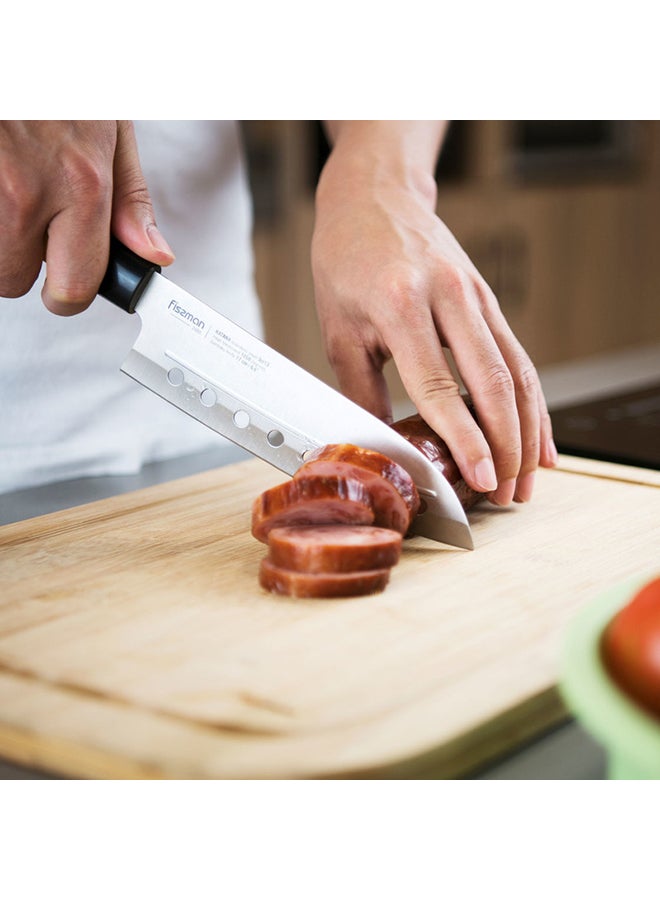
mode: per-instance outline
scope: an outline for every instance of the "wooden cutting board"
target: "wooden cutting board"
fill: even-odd
[[[87,777],[260,778],[458,776],[567,716],[555,690],[562,633],[573,613],[607,586],[630,575],[660,571],[660,473],[562,458],[559,470],[538,472],[534,502],[500,510],[484,504],[470,514],[476,549],[471,553],[417,538],[409,540],[384,594],[345,600],[294,600],[267,594],[257,584],[257,567],[265,551],[249,532],[251,501],[260,491],[283,480],[281,473],[255,460],[0,528],[0,756],[67,775]]]

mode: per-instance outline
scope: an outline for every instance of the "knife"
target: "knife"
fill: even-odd
[[[371,414],[163,276],[160,267],[140,257],[112,237],[108,267],[98,293],[128,313],[138,313],[143,327],[120,370],[198,421],[291,476],[313,450],[330,443],[350,443],[383,453],[407,469],[427,507],[415,520],[413,532],[450,545],[472,550],[473,542],[464,510],[448,481],[409,441]]]

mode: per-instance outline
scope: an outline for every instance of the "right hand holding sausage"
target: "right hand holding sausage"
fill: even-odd
[[[53,314],[70,315],[84,311],[92,302],[107,268],[110,231],[137,254],[159,265],[168,265],[175,257],[157,228],[151,200],[142,174],[132,124],[124,121],[1,121],[0,126],[0,297],[20,297],[33,287],[45,259],[47,275],[41,296],[45,305]]]

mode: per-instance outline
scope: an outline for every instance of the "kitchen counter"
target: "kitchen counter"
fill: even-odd
[[[237,448],[222,448],[217,451],[151,465],[135,476],[110,477],[77,480],[17,492],[0,497],[0,524],[6,524],[128,492],[249,458],[247,454]],[[487,779],[545,779],[552,778],[573,779],[602,778],[604,774],[604,756],[599,747],[573,722],[555,728],[500,760],[474,772],[473,777]],[[556,406],[577,400],[600,396],[613,389],[634,387],[660,376],[660,346],[656,345],[545,369],[541,374],[549,405]],[[0,763],[0,778],[44,778],[40,773],[9,764]],[[405,410],[397,410],[397,414],[404,414]]]

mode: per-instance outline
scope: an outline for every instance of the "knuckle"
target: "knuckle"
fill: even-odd
[[[432,372],[424,373],[418,380],[415,393],[426,402],[430,404],[437,404],[441,405],[445,403],[449,400],[453,401],[460,396],[460,390],[458,385],[450,373],[438,372]]]
[[[474,293],[474,287],[469,274],[459,267],[455,265],[448,265],[444,263],[435,270],[434,279],[436,283],[440,285],[441,293],[444,299],[454,305],[464,305]]]
[[[404,318],[408,318],[414,309],[421,292],[420,276],[410,269],[403,268],[397,270],[389,275],[386,281],[385,296],[386,307],[391,319],[397,322]]]
[[[518,391],[525,397],[530,397],[535,394],[539,383],[537,371],[531,361],[527,359],[520,364],[516,373],[516,383]]]
[[[110,194],[112,181],[111,174],[109,167],[85,154],[77,152],[69,152],[62,163],[62,173],[69,190],[73,195],[83,197],[88,204],[101,205],[105,204]]]
[[[12,232],[19,234],[32,225],[37,215],[40,201],[39,193],[22,172],[9,164],[3,164],[1,171],[0,189],[1,193],[2,215],[5,223],[10,225]]]
[[[487,369],[483,377],[482,384],[482,390],[485,395],[493,398],[499,401],[510,398],[514,391],[514,386],[513,377],[504,364],[494,364]]]
[[[145,184],[140,180],[131,185],[126,187],[119,192],[119,199],[125,202],[142,206],[151,207],[151,200],[149,192]]]
[[[464,274],[461,270],[454,266],[444,266],[441,270],[437,277],[441,279],[443,292],[447,297],[453,300],[459,301],[463,299],[467,292],[467,282]]]

